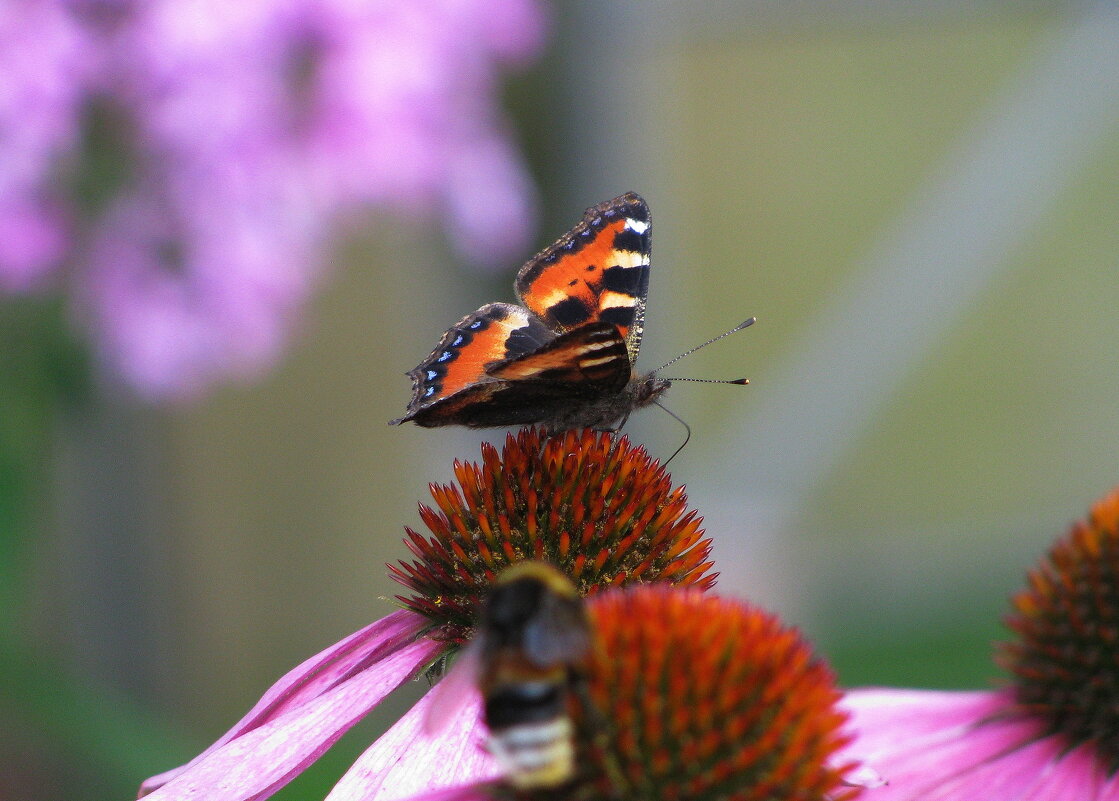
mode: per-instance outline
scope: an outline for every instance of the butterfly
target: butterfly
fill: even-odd
[[[588,209],[576,226],[527,262],[518,272],[514,287],[521,304],[489,303],[451,326],[428,357],[408,374],[413,382],[413,396],[404,415],[389,424],[411,421],[423,427],[454,425],[477,427],[538,424],[552,431],[576,428],[616,429],[633,410],[655,402],[669,386],[669,380],[634,370],[641,340],[649,279],[651,233],[649,208],[641,197],[631,192]]]

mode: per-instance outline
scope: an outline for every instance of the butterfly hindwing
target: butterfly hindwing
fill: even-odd
[[[637,194],[629,193],[586,210],[579,224],[524,265],[514,282],[517,295],[525,306],[560,334],[593,322],[603,322],[615,325],[624,339],[631,363],[635,362],[640,343],[648,287],[651,243],[649,208]]]
[[[556,384],[575,384],[567,394],[607,393],[621,391],[631,376],[631,366],[625,342],[616,326],[600,322],[582,326],[556,338],[534,351],[494,365],[487,371],[490,376],[510,381],[535,381]]]

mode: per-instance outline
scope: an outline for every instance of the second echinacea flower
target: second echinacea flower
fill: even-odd
[[[832,757],[848,739],[842,729],[847,717],[835,707],[839,695],[831,672],[795,630],[786,627],[774,616],[741,601],[660,584],[607,592],[588,600],[588,612],[602,646],[589,669],[589,695],[597,714],[584,720],[583,759],[589,770],[576,784],[587,799],[795,799],[799,801],[842,801],[856,791],[843,783],[854,764],[836,765]]]
[[[223,801],[267,798],[311,763],[394,688],[431,668],[471,637],[474,617],[496,576],[508,566],[527,559],[546,558],[570,576],[583,594],[593,594],[607,587],[653,582],[707,589],[714,581],[707,556],[710,546],[683,492],[644,450],[605,433],[569,432],[551,438],[529,429],[508,437],[501,452],[485,444],[482,464],[456,464],[457,485],[431,487],[438,510],[420,507],[429,536],[410,531],[407,542],[417,559],[391,570],[413,594],[400,599],[406,606],[312,657],[275,684],[237,725],[189,764],[147,780],[140,791],[158,800],[196,798]],[[329,798],[378,799],[471,781],[494,774],[489,758],[477,749],[476,715],[466,708],[434,747],[419,730],[429,694],[361,757],[337,785]]]
[[[573,666],[562,718],[542,718],[542,705],[532,704],[518,716],[524,723],[502,729],[497,746],[521,751],[522,770],[498,779],[415,796],[411,801],[639,801],[705,801],[712,798],[739,801],[843,801],[857,796],[856,765],[836,758],[849,739],[833,675],[796,631],[748,603],[660,583],[611,589],[586,599],[587,623],[593,644],[585,661]],[[524,630],[523,653],[496,657],[506,666],[505,677],[523,675],[516,661],[543,649],[546,622]],[[483,687],[488,717],[492,706],[512,718],[515,684]],[[561,689],[538,678],[520,692],[522,704],[553,697],[540,688]],[[501,646],[509,648],[508,629],[502,629]]]
[[[849,692],[845,702],[853,714],[860,752],[872,760],[890,784],[873,792],[876,801],[1119,801],[1119,497],[1119,488],[1098,502],[1085,520],[1076,523],[1029,575],[1027,587],[1013,599],[1014,611],[1007,622],[1018,638],[1004,646],[999,659],[1012,676],[1009,686],[995,691],[960,692],[872,689]]]

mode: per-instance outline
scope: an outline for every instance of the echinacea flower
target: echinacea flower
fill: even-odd
[[[574,727],[573,775],[556,787],[517,789],[503,779],[417,796],[412,801],[487,801],[506,798],[593,801],[839,801],[855,797],[860,789],[851,781],[858,766],[837,759],[838,752],[849,740],[832,673],[795,630],[785,627],[776,617],[744,602],[705,594],[695,589],[658,584],[607,590],[586,600],[595,646],[584,670],[585,692],[569,692],[568,707]]]
[[[1013,600],[1014,611],[1007,622],[1018,638],[1002,647],[999,660],[1012,676],[1009,686],[995,691],[957,692],[869,689],[848,693],[845,704],[853,713],[860,753],[871,760],[889,783],[868,797],[881,801],[1112,801],[1119,799],[1119,492],[1118,488],[1095,505],[1086,519],[1075,524],[1029,575],[1027,585]]]
[[[530,429],[508,436],[500,454],[492,445],[483,445],[482,464],[455,464],[456,485],[430,487],[438,510],[421,506],[421,517],[431,532],[427,537],[409,529],[406,542],[417,559],[389,569],[414,594],[400,597],[404,607],[307,660],[274,685],[236,726],[189,764],[149,779],[140,790],[154,800],[203,798],[214,801],[266,798],[305,768],[397,686],[435,666],[471,637],[474,618],[497,575],[510,565],[528,559],[545,559],[566,573],[584,595],[637,582],[692,587],[698,595],[714,583],[700,517],[687,509],[686,495],[645,451],[612,434],[574,431],[550,437]],[[430,693],[364,753],[333,790],[329,799],[378,800],[494,776],[495,766],[478,747],[477,708],[466,706],[435,742],[422,733],[421,722],[431,699]]]

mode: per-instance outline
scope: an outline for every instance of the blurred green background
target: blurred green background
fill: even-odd
[[[631,189],[647,198],[655,220],[654,268],[641,366],[649,368],[755,314],[759,324],[672,367],[676,376],[752,379],[749,388],[677,384],[667,402],[692,425],[693,440],[671,465],[715,539],[720,591],[757,599],[807,631],[847,685],[985,688],[999,677],[989,657],[1010,595],[1049,543],[1119,479],[1119,180],[1119,19],[1111,7],[1066,3],[581,3],[556,4],[550,50],[536,68],[508,85],[507,96],[544,199],[541,246],[576,222],[585,207]],[[511,300],[515,263],[495,279],[464,272],[422,223],[381,218],[361,241],[338,242],[337,266],[280,369],[252,386],[222,389],[191,406],[148,408],[82,381],[81,359],[47,301],[6,302],[0,309],[3,411],[0,467],[3,597],[0,789],[9,798],[132,798],[141,779],[187,760],[224,731],[286,669],[392,608],[384,563],[406,556],[400,540],[430,482],[450,480],[452,459],[474,459],[480,441],[504,434],[388,427],[410,396],[404,372],[424,356],[448,324],[484,301]],[[316,799],[421,688],[407,688],[278,797]],[[632,420],[627,433],[663,459],[683,439],[680,425],[653,409]]]

